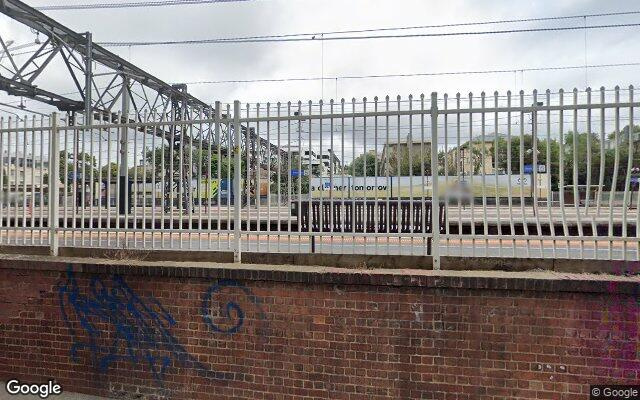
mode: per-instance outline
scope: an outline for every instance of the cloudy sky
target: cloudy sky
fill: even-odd
[[[433,91],[466,97],[469,93],[524,92],[592,87],[638,86],[639,65],[609,68],[527,71],[521,69],[627,63],[640,63],[638,52],[639,26],[602,29],[480,35],[296,42],[113,47],[109,49],[168,83],[187,83],[191,93],[207,103],[239,101],[245,103],[298,101],[363,98],[429,95]],[[321,34],[333,31],[450,24],[636,11],[630,1],[564,0],[547,1],[453,0],[442,2],[419,0],[252,0],[210,4],[140,8],[58,11],[44,12],[78,32],[92,31],[94,42],[188,40],[307,33]],[[632,15],[568,19],[379,32],[369,34],[443,33],[640,23],[640,12]],[[36,82],[39,87],[59,93],[73,92],[74,87],[63,64],[54,62]],[[0,15],[0,36],[18,46],[34,42],[35,33],[6,17]],[[366,130],[360,120],[351,134],[347,128],[347,152],[369,150],[373,139],[364,139],[372,136],[370,120]],[[441,73],[491,70],[509,70],[504,73],[353,79],[333,77],[373,75]],[[211,81],[303,78],[327,77],[324,81],[253,82],[204,84],[195,82]],[[24,0],[32,6],[71,4],[97,4],[98,0]],[[324,147],[319,145],[318,124],[303,128],[302,146],[311,141],[316,148]],[[7,108],[6,104],[18,105],[22,101],[0,92],[0,117],[19,110]],[[51,107],[26,99],[27,109],[46,113],[53,111]],[[403,137],[409,134],[408,121],[403,121],[398,133]],[[449,129],[449,147],[453,143],[454,131]],[[530,130],[528,114],[521,124]],[[607,132],[613,130],[611,119],[607,117]],[[580,115],[579,129],[584,129],[584,115]],[[551,134],[557,137],[556,120]],[[378,133],[382,144],[387,133]],[[504,131],[505,121],[501,120],[499,129]],[[344,155],[345,162],[355,156]]]
[[[230,80],[396,74],[530,68],[583,65],[586,59],[588,64],[639,62],[637,39],[640,27],[592,30],[586,33],[586,54],[584,30],[453,37],[410,38],[346,41],[263,43],[111,48],[118,54],[170,83]],[[604,2],[595,0],[515,1],[497,0],[478,1],[452,0],[444,2],[417,0],[255,0],[243,2],[162,7],[74,11],[49,11],[45,12],[78,32],[91,31],[95,42],[145,40],[177,40],[282,34],[486,21],[508,19],[575,15],[633,10],[632,2],[617,0]],[[462,93],[486,91],[565,89],[636,84],[638,66],[584,70],[513,72],[497,74],[363,79],[344,79],[303,82],[190,84],[189,91],[206,102],[240,100],[244,102],[255,102],[341,98],[407,95],[433,92]],[[584,19],[432,29],[407,32],[444,32],[567,26],[582,26]],[[0,32],[5,40],[15,38],[16,45],[34,40],[32,33],[3,17],[0,21]],[[588,18],[587,25],[638,22],[640,15]],[[59,76],[50,76],[41,86],[50,85],[59,90],[74,90],[61,71]],[[29,5],[38,6],[63,3],[50,0],[25,0]],[[98,3],[94,0],[68,0],[63,4]]]

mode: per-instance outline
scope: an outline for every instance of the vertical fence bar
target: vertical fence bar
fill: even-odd
[[[524,115],[525,111],[524,102],[524,92],[522,89],[519,93],[519,102],[520,108],[519,113],[520,121],[519,152],[519,169],[520,183],[519,187],[520,193],[520,207],[523,227],[524,233],[527,238],[525,241],[526,245],[526,250],[525,257],[529,258],[530,254],[530,242],[528,238],[529,234],[528,224],[528,220],[526,212],[524,191],[525,193],[524,178],[524,166],[525,138]]]
[[[23,126],[22,133],[23,139],[22,146],[23,144],[22,157],[22,171],[21,175],[22,181],[22,227],[25,228],[27,227],[27,204],[28,206],[27,195],[28,192],[27,187],[27,160],[28,124],[28,119],[25,115],[23,122]],[[24,230],[22,236],[22,241],[23,245],[27,245],[27,232],[28,231]],[[18,190],[18,186],[16,186],[16,191]]]
[[[233,125],[234,133],[234,183],[233,181],[234,190],[234,262],[239,263],[241,262],[241,250],[240,246],[241,236],[241,202],[239,198],[237,198],[241,193],[241,187],[240,183],[241,177],[241,144],[240,109],[240,102],[236,100],[234,103],[234,121]],[[249,161],[251,159],[247,158],[247,170],[250,169]],[[247,129],[247,136],[249,136],[249,132]]]
[[[242,199],[242,192],[232,192],[231,167],[231,159],[230,152],[232,148],[231,146],[230,115],[230,104],[226,104],[226,115],[227,121],[226,125],[227,139],[227,148],[226,161],[227,165],[226,172],[226,196],[227,232],[227,247],[231,247],[231,199],[233,194],[234,204]],[[240,146],[240,142],[234,142],[234,145]],[[248,154],[247,150],[245,148],[245,154]],[[246,163],[248,166],[248,158]]]
[[[559,89],[559,106],[561,107],[559,111],[559,155],[558,159],[559,165],[559,196],[563,234],[565,236],[566,254],[568,258],[570,250],[570,242],[567,238],[569,234],[565,209],[565,201],[564,196],[565,192],[564,175],[564,159],[565,155],[564,134],[564,89]]]
[[[302,222],[303,218],[302,213],[302,158],[303,154],[302,143],[302,121],[301,116],[302,102],[298,100],[297,109],[294,113],[297,117],[298,151],[298,159],[297,165],[299,173],[297,184],[297,199],[298,221],[298,252],[301,252],[302,248]],[[311,178],[311,171],[308,171],[309,177],[309,181]]]
[[[36,212],[35,207],[35,199],[36,195],[35,188],[36,187],[35,182],[35,171],[37,166],[36,161],[36,118],[34,115],[31,120],[31,129],[32,127],[31,135],[32,139],[31,148],[30,155],[31,153],[31,183],[30,187],[31,195],[29,208],[30,212],[30,225],[31,229],[30,234],[30,244],[34,246],[35,240],[35,216]],[[25,178],[26,181],[26,175]]]
[[[433,92],[431,95],[431,133],[432,137],[431,150],[431,163],[432,185],[432,247],[433,269],[438,271],[440,268],[440,253],[439,249],[440,217],[438,187],[438,160],[437,156],[438,134],[437,117],[438,119],[437,93]]]
[[[8,117],[7,126],[8,131],[7,134],[7,194],[7,209],[6,216],[7,238],[7,244],[10,244],[11,224],[11,198],[12,194],[11,187],[12,178],[11,167],[11,153],[12,141],[11,128],[13,127],[12,120],[11,116]],[[17,133],[16,136],[17,139]]]
[[[255,168],[255,180],[254,191],[256,207],[256,248],[258,252],[260,251],[261,231],[261,223],[262,219],[261,212],[261,184],[262,186],[261,177],[261,166],[263,162],[262,155],[262,149],[260,127],[260,120],[259,122],[261,108],[261,104],[257,102],[256,109],[256,116],[257,120],[255,124],[255,139],[251,140],[252,146],[254,146]],[[267,160],[267,171],[269,168]]]
[[[14,227],[17,228],[19,227],[19,183],[20,185],[19,174],[20,165],[19,158],[19,154],[20,132],[21,134],[19,122],[21,118],[16,117],[14,125],[16,136],[15,149],[14,147],[15,155],[14,182],[14,194],[15,198],[14,209]],[[15,229],[14,245],[18,245],[18,239],[20,235],[18,233],[18,229]]]
[[[389,216],[391,208],[390,200],[393,198],[393,178],[390,176],[391,172],[391,143],[389,133],[389,96],[387,95],[384,100],[384,110],[387,112],[384,118],[385,128],[384,156],[385,162],[384,171],[386,178],[387,192],[388,190],[387,201],[385,212],[385,219],[386,217],[385,225],[387,232],[391,233],[391,217]],[[387,238],[387,255],[391,255],[391,241],[390,234]],[[344,149],[344,118],[342,124],[343,128],[342,131],[342,146]],[[344,160],[344,151],[343,149],[342,159]],[[342,196],[344,197],[344,191]],[[344,204],[342,206],[344,209]]]
[[[334,203],[334,171],[334,160],[335,149],[334,144],[334,119],[332,116],[329,121],[330,125],[330,147],[328,152],[329,154],[329,179],[330,183],[329,194],[330,201],[329,206],[329,227],[330,232],[335,232]],[[334,115],[334,99],[330,99],[330,115]],[[334,250],[334,238],[332,234],[330,237],[330,248]],[[377,123],[376,125],[375,135],[377,135]],[[377,97],[376,99],[376,109],[377,107]],[[376,240],[376,246],[377,244],[377,238]]]
[[[547,209],[550,233],[552,240],[552,258],[556,258],[555,222],[553,217],[551,204],[553,200],[553,196],[552,175],[553,167],[551,159],[551,112],[549,107],[551,106],[551,94],[549,89],[545,91],[547,108],[546,115],[546,153],[547,175]]]
[[[57,124],[57,113],[53,112],[51,116],[51,121],[49,161],[50,170],[49,177],[49,232],[50,254],[57,257],[59,251],[58,244],[58,227],[59,223],[58,216],[59,198],[58,194],[59,186],[59,172],[60,168],[59,161],[59,142]]]
[[[156,183],[157,185],[157,164],[157,156],[156,137],[157,135],[155,130],[161,128],[161,126],[154,128],[151,139],[151,150],[144,156],[150,158],[151,166],[151,181],[152,185],[151,196],[151,226],[152,230],[151,237],[151,248],[155,249],[156,210],[157,190]],[[152,121],[156,122],[161,122],[161,119],[154,111]],[[162,230],[163,226],[161,223],[160,230]]]
[[[220,250],[221,244],[221,239],[220,235],[222,214],[221,209],[222,176],[221,171],[222,163],[224,162],[221,156],[221,147],[220,134],[221,124],[220,120],[221,118],[221,103],[216,100],[214,107],[214,128],[216,149],[217,155],[216,171],[217,185],[216,195],[217,210],[216,215],[217,243],[217,250]],[[210,143],[209,158],[209,168],[210,180],[212,173],[211,160],[213,156],[211,153],[211,145]],[[209,226],[211,230],[211,218],[212,206],[209,209]],[[229,146],[227,148],[227,153],[228,155]],[[229,230],[228,225],[225,229]]]
[[[107,152],[106,154],[107,158],[105,174],[106,175],[105,179],[106,185],[105,191],[106,205],[106,217],[105,224],[107,229],[106,238],[107,247],[111,245],[110,232],[112,226],[111,221],[112,210],[111,202],[112,194],[114,198],[114,206],[116,205],[118,198],[117,193],[112,193],[112,182],[113,184],[113,190],[117,189],[117,183],[118,177],[117,173],[118,163],[115,164],[116,168],[114,172],[111,160],[112,152],[112,142],[114,142],[111,138],[112,128],[106,128],[107,146]],[[117,142],[118,136],[116,131],[116,155],[117,153]],[[115,221],[117,221],[117,209],[115,209]],[[114,177],[113,173],[116,172]]]
[[[543,257],[543,251],[544,243],[543,245],[540,217],[540,213],[538,209],[538,198],[537,191],[539,191],[538,178],[538,131],[537,109],[538,105],[538,94],[537,90],[533,90],[532,130],[532,172],[530,177],[532,190],[531,197],[533,202],[532,207],[536,225],[536,235],[541,238],[539,242],[540,248],[540,257]]]
[[[367,134],[366,123],[367,118],[366,115],[367,100],[365,96],[362,101],[363,123],[363,168],[362,179],[363,198],[364,200],[362,204],[362,228],[363,232],[367,232],[367,225],[368,221],[367,216],[367,161],[366,163],[367,155],[367,143],[366,138]],[[363,240],[363,251],[366,255],[368,243],[368,239],[366,235],[364,235]],[[354,123],[353,130],[355,136],[356,133],[356,126]],[[356,241],[354,237],[354,250],[355,248]],[[354,173],[355,176],[355,170]]]
[[[449,132],[448,127],[448,113],[446,113],[448,106],[448,95],[446,92],[443,97],[443,106],[445,113],[443,117],[444,137],[444,159],[443,157],[444,184],[446,189],[444,195],[444,212],[447,213],[450,199],[449,194],[449,190],[450,186],[449,181],[449,143],[448,136]],[[420,162],[422,167],[421,171],[422,179],[424,180],[424,156],[423,152],[424,132],[424,121],[422,118],[422,131],[421,160]],[[445,244],[445,255],[449,255],[450,243],[449,238],[450,232],[449,225],[446,223],[445,230],[446,239]],[[423,202],[423,224],[427,217],[426,210]],[[424,182],[423,183],[423,198],[424,196]],[[420,115],[424,118],[424,113]],[[420,99],[423,100],[423,94]]]
[[[474,207],[475,205],[474,180],[475,173],[474,168],[475,161],[474,153],[473,122],[473,112],[469,111],[468,113],[469,123],[469,139],[468,144],[470,175],[469,173],[470,179],[469,177],[471,191],[470,202],[470,218],[471,224],[472,246],[471,253],[472,257],[475,257],[476,238],[475,211]],[[473,94],[471,91],[468,96],[468,106],[469,110],[473,110]]]
[[[160,227],[162,228],[160,234],[160,247],[164,249],[165,245],[164,237],[165,239],[165,227],[171,228],[171,223],[166,224],[166,217],[169,209],[170,193],[167,186],[170,186],[170,181],[167,181],[166,163],[168,162],[169,150],[170,143],[163,137],[160,143],[160,168],[159,173],[161,193],[160,198]],[[172,129],[167,115],[163,113],[160,121],[165,122],[168,124],[163,124],[159,127],[162,133],[167,129]],[[171,232],[169,232],[169,238],[171,238]]]
[[[628,244],[625,239],[628,237],[628,228],[627,224],[628,210],[631,206],[629,196],[629,191],[631,180],[631,174],[633,166],[633,154],[634,150],[633,139],[634,132],[633,115],[633,86],[629,86],[629,94],[628,92],[630,106],[628,112],[629,123],[627,133],[628,156],[626,166],[626,173],[624,181],[624,188],[623,201],[621,209],[622,215],[622,227],[623,249],[622,259],[627,260],[627,250]]]
[[[87,188],[84,190],[88,193],[85,196],[85,205],[88,209],[88,219],[85,228],[89,228],[87,233],[88,239],[88,247],[93,247],[93,241],[94,204],[95,193],[94,188],[95,188],[94,179],[94,171],[96,167],[96,157],[94,151],[94,123],[91,123],[92,127],[89,128],[89,148],[88,150],[89,154],[84,156],[87,158],[88,166],[88,172],[85,171]]]
[[[141,171],[142,179],[142,222],[141,226],[142,232],[142,247],[146,248],[146,222],[147,224],[146,216],[147,186],[147,162],[146,158],[147,150],[147,144],[148,126],[142,126],[142,139],[141,162],[142,166]],[[153,113],[149,113],[145,109],[143,121],[148,122],[152,122],[153,118]],[[151,246],[153,246],[153,235],[154,225],[151,223]],[[152,194],[151,200],[153,203],[153,192]],[[155,138],[155,135],[151,136]]]
[[[313,219],[312,187],[313,167],[314,155],[312,143],[312,132],[313,128],[312,126],[313,122],[311,118],[308,118],[308,168],[310,176],[307,186],[308,202],[307,214],[308,222],[308,230],[311,249],[311,253],[315,253],[315,236],[312,234],[313,230]],[[313,105],[312,101],[308,101],[308,114],[310,117],[313,113]],[[354,121],[354,127],[355,125],[355,119]],[[355,103],[355,98],[353,100]]]
[[[407,230],[410,234],[409,244],[410,250],[409,254],[413,256],[413,249],[414,245],[413,236],[414,217],[413,210],[413,176],[414,172],[413,167],[413,122],[412,109],[413,97],[410,93],[408,97],[408,108],[409,112],[408,121],[408,131],[406,139],[409,169],[409,200],[407,209],[408,213],[406,221],[408,224]],[[398,245],[402,246],[402,237]]]
[[[497,221],[497,232],[499,237],[498,252],[498,256],[502,258],[502,227],[501,214],[499,190],[499,153],[498,149],[499,143],[498,144],[499,134],[499,114],[497,110],[499,106],[499,94],[497,90],[494,93],[494,148],[493,147],[494,155],[493,154],[494,160],[495,190],[495,202]]]
[[[398,254],[402,255],[402,247],[401,243],[402,239],[401,233],[402,229],[402,221],[401,217],[402,213],[401,196],[401,180],[402,172],[401,167],[403,155],[401,151],[401,97],[398,95],[396,99],[396,109],[398,114],[396,120],[396,134],[397,138],[396,153],[396,157],[395,161],[396,165],[397,183],[397,199],[395,219],[398,235]],[[354,210],[355,208],[355,199],[354,201]],[[354,118],[354,126],[355,124],[355,116]]]
[[[507,187],[507,191],[509,215],[510,233],[512,240],[512,256],[515,257],[516,255],[515,227],[513,213],[513,199],[512,176],[512,112],[508,110],[507,115]],[[510,110],[512,100],[511,91],[507,91],[507,106]]]
[[[251,221],[250,215],[251,203],[251,182],[252,178],[251,173],[251,169],[255,160],[255,156],[252,145],[251,136],[251,128],[248,123],[245,133],[245,151],[246,175],[245,188],[246,208],[245,212],[246,218],[245,223],[247,234],[247,239],[249,239],[251,229],[250,225]],[[251,107],[250,103],[246,103],[245,108],[245,114],[248,120],[250,116],[250,111]]]
[[[294,153],[292,149],[291,142],[292,133],[291,130],[291,101],[287,101],[287,112],[287,170],[287,200],[286,205],[288,210],[287,214],[287,250],[290,254],[291,252],[292,224],[291,212],[293,203],[292,188],[292,156]],[[300,218],[300,210],[298,209],[297,217]]]
[[[586,127],[587,135],[587,166],[585,208],[585,218],[589,218],[590,214],[590,202],[592,201],[590,197],[590,192],[592,184],[592,151],[593,147],[592,140],[592,111],[591,107],[592,101],[592,92],[590,87],[586,87],[587,103],[589,107],[587,110],[587,123]],[[597,227],[595,217],[591,215],[591,236],[597,236]],[[594,239],[594,259],[597,259],[598,245],[598,241]],[[604,142],[599,144],[603,146]]]
[[[600,111],[600,165],[599,172],[598,189],[596,207],[596,216],[600,218],[602,199],[602,194],[604,186],[605,166],[605,124],[605,108],[601,106]],[[603,104],[605,103],[605,88],[600,86],[600,103]]]
[[[456,95],[456,155],[455,153],[456,163],[457,180],[459,183],[457,185],[457,206],[458,234],[463,235],[462,224],[462,203],[467,200],[462,198],[462,190],[463,186],[460,182],[463,182],[465,178],[464,173],[464,160],[461,156],[461,152],[465,150],[461,146],[461,115],[460,111],[461,105],[461,96],[459,91]],[[462,242],[461,239],[457,241],[460,247],[459,251],[461,252],[462,246]],[[460,179],[461,175],[462,171],[462,180]]]
[[[345,100],[343,97],[341,100],[341,156],[342,163],[341,180],[341,185],[344,189],[341,192],[341,221],[340,225],[341,229],[340,232],[342,233],[341,238],[341,250],[344,254],[345,240],[345,226],[347,219],[347,214],[345,202],[345,192],[344,188],[349,185],[345,185],[345,180],[350,178],[345,178],[345,159]],[[387,97],[387,111],[388,109],[388,95]],[[387,144],[388,142],[388,134],[387,136]],[[387,123],[388,121],[388,115],[387,117]],[[387,130],[388,132],[388,125]]]
[[[481,144],[480,142],[481,150],[481,164],[482,172],[481,170],[482,193],[483,221],[483,233],[485,237],[483,241],[485,245],[485,256],[488,256],[488,240],[487,238],[489,233],[487,219],[488,221],[487,210],[486,174],[486,112],[485,114],[486,106],[486,95],[484,91],[481,94]]]
[[[580,259],[584,259],[584,239],[583,230],[580,213],[579,186],[578,157],[578,142],[579,138],[578,129],[578,92],[577,88],[574,88],[573,93],[573,132],[572,136],[573,146],[573,174],[572,178],[574,198],[574,207],[576,215],[577,227],[578,235],[580,239],[579,243]]]
[[[615,102],[616,106],[614,110],[615,119],[614,124],[615,145],[614,162],[614,167],[611,184],[609,199],[608,240],[608,259],[612,259],[613,255],[612,242],[612,238],[614,235],[614,202],[616,193],[618,186],[617,184],[620,159],[620,109],[619,105],[620,101],[620,94],[619,85],[614,88],[615,94]]]
[[[4,140],[5,136],[4,127],[4,117],[0,117],[0,243],[4,243],[3,236],[3,228],[9,225],[5,225],[4,220],[4,208],[6,204],[8,207],[9,189],[8,185],[5,185],[5,177],[4,170],[5,166],[4,149]],[[6,135],[9,136],[11,132],[6,132]],[[7,155],[8,160],[10,160],[8,153]],[[10,164],[7,160],[7,165],[11,165]],[[7,223],[9,219],[7,214]],[[7,236],[9,232],[7,229]]]
[[[425,241],[429,239],[424,236],[427,232],[426,226],[427,228],[428,211],[426,205],[426,186],[425,177],[426,173],[425,168],[425,151],[424,147],[425,139],[425,123],[424,94],[421,94],[420,99],[420,135],[421,139],[420,154],[421,182],[422,186],[421,195],[421,205],[422,219],[421,232],[423,236],[422,238],[423,254],[427,254],[428,247]],[[447,114],[445,114],[444,130],[445,134],[445,153],[447,148],[447,143],[446,139],[447,131]],[[447,109],[447,96],[445,93],[444,98],[444,108]],[[447,161],[445,158],[445,180],[447,173]],[[448,236],[447,238],[447,246],[449,243]],[[448,227],[446,233],[449,234]],[[448,251],[448,245],[447,247],[447,253]]]

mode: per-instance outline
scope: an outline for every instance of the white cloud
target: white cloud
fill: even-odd
[[[417,0],[335,0],[313,1],[291,0],[259,0],[247,2],[140,9],[52,12],[48,14],[78,31],[92,30],[95,41],[189,39],[310,32],[395,26],[419,25],[617,11],[628,9],[628,3],[621,0],[608,2],[586,1],[551,1],[517,2],[503,0],[430,2]],[[502,35],[350,41],[329,41],[324,44],[324,76],[478,70],[583,64],[585,59],[583,30],[570,32],[526,33]],[[244,102],[302,100],[338,97],[351,98],[428,93],[432,91],[455,93],[516,90],[585,87],[585,71],[571,70],[499,74],[353,80],[338,80],[324,82],[324,91],[320,82],[246,83],[190,86],[190,91],[207,102],[239,100]],[[117,48],[117,53],[168,82],[320,76],[322,70],[320,42],[293,43],[242,44]],[[587,35],[587,54],[589,64],[636,61],[638,27],[589,31]],[[634,84],[638,67],[590,70],[587,83],[592,87]],[[3,17],[0,28],[3,37],[15,38],[16,43],[33,40],[33,35]],[[46,85],[59,90],[74,89],[60,69],[60,76],[49,76]],[[583,21],[575,20],[521,24],[517,27],[580,25]],[[637,21],[638,16],[589,19],[588,24]],[[490,25],[479,27],[463,27],[458,30],[486,30],[507,28],[516,25]],[[29,5],[51,4],[51,0],[30,0]]]

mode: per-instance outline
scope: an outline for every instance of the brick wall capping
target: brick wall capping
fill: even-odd
[[[435,271],[428,269],[365,269],[318,266],[284,265],[190,261],[186,262],[104,258],[59,257],[41,255],[0,254],[0,269],[20,269],[65,272],[70,264],[76,272],[103,274],[112,274],[158,277],[226,279],[235,279],[247,281],[267,281],[314,284],[389,286],[400,287],[455,288],[465,289],[510,290],[554,292],[606,293],[632,294],[637,295],[640,291],[640,276],[630,276],[607,274],[560,272],[544,270],[522,271],[479,270],[447,270]]]

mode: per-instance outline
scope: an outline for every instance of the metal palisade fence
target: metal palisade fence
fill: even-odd
[[[0,245],[49,246],[56,255],[60,246],[141,249],[171,249],[234,252],[236,261],[240,261],[242,252],[261,252],[431,256],[437,269],[441,256],[506,257],[640,260],[640,247],[638,182],[640,175],[640,126],[634,123],[634,88],[590,91],[475,94],[363,99],[345,101],[250,104],[216,104],[197,115],[95,113],[89,126],[68,116],[9,118],[1,121],[0,140]]]

